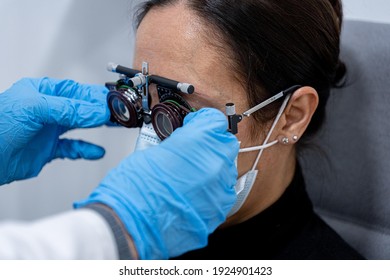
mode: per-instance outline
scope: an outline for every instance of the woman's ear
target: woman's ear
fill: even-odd
[[[284,121],[282,128],[279,132],[280,136],[279,137],[284,139],[284,143],[286,144],[285,138],[293,140],[295,142],[302,136],[308,126],[315,111],[318,105],[319,101],[318,94],[316,90],[311,87],[306,86],[300,88],[293,93],[285,110],[283,116]]]

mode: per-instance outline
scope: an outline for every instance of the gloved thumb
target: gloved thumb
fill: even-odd
[[[85,142],[81,140],[60,139],[57,145],[55,153],[53,159],[58,158],[62,158],[77,159],[81,158],[85,159],[94,160],[102,158],[104,156],[105,152],[104,148],[91,143]]]
[[[220,111],[216,109],[212,108],[203,108],[199,110],[191,113],[186,116],[183,123],[185,125],[189,123],[193,123],[195,122],[199,124],[200,125],[210,125],[210,123],[213,123],[217,127],[222,129],[222,131],[227,130],[227,119],[225,115]]]
[[[70,129],[73,128],[79,128],[96,127],[105,124],[109,118],[109,111],[105,102],[94,102],[94,103],[86,101],[54,96],[41,95],[41,100],[42,104],[40,112],[36,112],[35,116],[40,118],[40,123],[57,124]]]

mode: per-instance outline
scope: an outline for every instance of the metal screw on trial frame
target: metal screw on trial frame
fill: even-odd
[[[140,92],[142,96],[142,105],[143,109],[146,114],[144,114],[144,119],[145,123],[150,123],[151,119],[150,115],[149,100],[149,79],[148,74],[149,76],[149,71],[148,62],[143,62],[142,65],[142,73],[145,77],[145,84],[142,88],[141,92]]]

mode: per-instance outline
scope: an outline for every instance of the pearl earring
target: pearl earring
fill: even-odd
[[[292,138],[294,142],[298,141],[298,136],[296,135],[295,134]]]

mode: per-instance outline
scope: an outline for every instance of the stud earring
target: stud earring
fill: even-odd
[[[297,142],[298,140],[298,136],[296,135],[295,134],[292,138],[294,142]]]
[[[289,142],[289,138],[287,137],[283,137],[281,141],[282,141],[283,144],[287,145]]]

